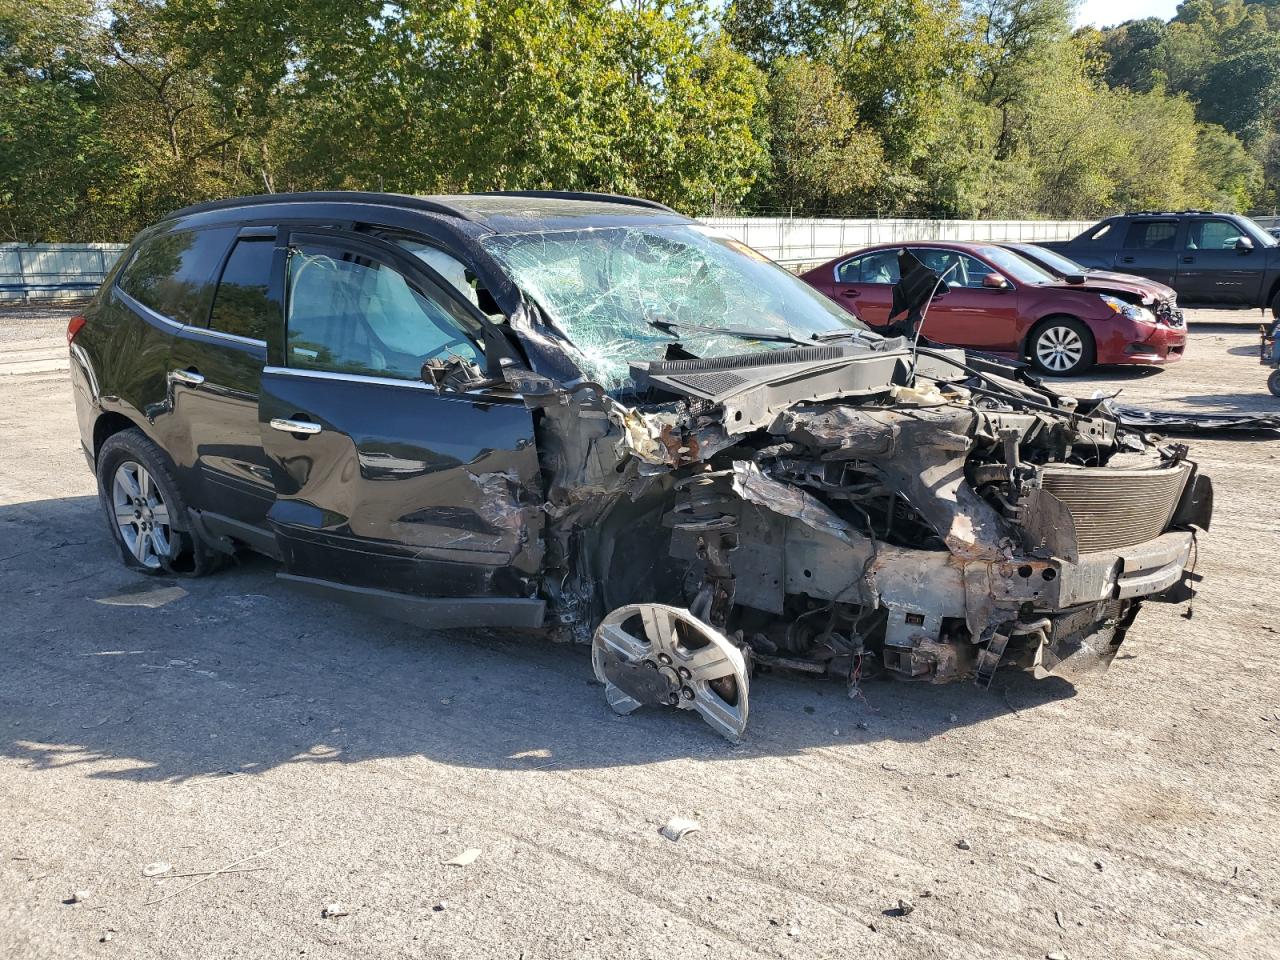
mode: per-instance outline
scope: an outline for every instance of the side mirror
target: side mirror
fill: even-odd
[[[1006,290],[1009,285],[1007,280],[1001,275],[997,273],[989,273],[983,277],[983,288]]]
[[[1241,236],[1236,239],[1234,246],[1235,250],[1239,252],[1246,252],[1251,251],[1254,247],[1253,241],[1249,237]]]

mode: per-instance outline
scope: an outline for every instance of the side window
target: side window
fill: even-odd
[[[1220,219],[1200,219],[1189,222],[1186,244],[1186,249],[1215,250],[1232,250],[1243,232],[1239,227],[1228,221]]]
[[[837,275],[839,282],[854,283],[896,284],[900,278],[896,250],[874,252],[846,261],[838,267]]]
[[[987,275],[1000,272],[971,256],[964,254],[960,254],[960,265],[956,272],[959,277],[954,274],[948,278],[948,282],[954,281],[966,287],[984,289],[984,280]]]
[[[117,282],[122,290],[151,309],[179,323],[202,325],[208,308],[213,276],[236,231],[235,227],[210,229],[170,231],[151,237],[139,246]]]
[[[255,340],[265,340],[270,328],[280,320],[279,306],[269,296],[269,291],[274,253],[274,240],[264,239],[239,239],[233,248],[225,266],[215,292],[209,323],[211,329]]]
[[[1141,220],[1131,223],[1126,241],[1125,247],[1131,249],[1173,250],[1177,227],[1177,222],[1172,220]]]
[[[287,366],[417,380],[424,361],[456,355],[474,362],[480,358],[475,321],[441,289],[419,288],[394,268],[356,252],[328,246],[304,245],[290,248],[286,326],[286,360]]]

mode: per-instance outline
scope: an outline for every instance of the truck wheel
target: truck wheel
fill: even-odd
[[[161,449],[134,427],[112,435],[103,444],[97,459],[99,496],[111,533],[126,566],[146,574],[200,576],[213,572],[222,565],[223,556],[205,543],[190,522],[187,509]]]
[[[1277,290],[1270,303],[1270,309],[1274,319],[1280,320],[1280,290]]]
[[[1047,320],[1035,329],[1029,338],[1027,352],[1034,366],[1044,373],[1054,376],[1070,376],[1082,373],[1094,364],[1095,356],[1095,347],[1092,335],[1086,326],[1075,318],[1059,317]]]
[[[1276,397],[1280,397],[1280,369],[1275,369],[1270,374],[1267,383],[1269,391]]]

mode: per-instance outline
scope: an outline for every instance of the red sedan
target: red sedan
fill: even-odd
[[[1094,364],[1165,364],[1182,358],[1186,337],[1180,314],[1162,313],[1159,317],[1142,304],[1142,296],[1129,284],[1110,284],[1104,279],[1085,278],[1082,282],[1066,282],[1011,251],[989,243],[927,242],[873,246],[839,257],[800,276],[875,329],[889,323],[893,285],[899,280],[897,254],[904,247],[945,279],[928,310],[923,335],[934,341],[1030,360],[1041,372],[1062,376],[1082,373]]]

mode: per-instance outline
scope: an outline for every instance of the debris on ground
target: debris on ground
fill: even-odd
[[[335,902],[327,905],[322,909],[321,914],[322,918],[336,918],[349,916],[349,910],[342,904]]]
[[[116,932],[113,928],[107,928],[99,939],[100,944],[112,941]]]
[[[468,866],[475,862],[482,852],[476,848],[468,848],[453,858],[444,862],[444,865],[458,866],[463,867]]]
[[[965,839],[961,838],[956,844],[957,848],[961,850],[967,851],[971,849],[970,843]]]
[[[900,917],[905,917],[909,915],[914,911],[915,907],[911,901],[903,899],[899,899],[897,903],[896,915]]]
[[[677,817],[672,817],[659,831],[662,836],[674,842],[681,840],[688,833],[701,830],[700,824],[694,820]]]
[[[81,903],[88,899],[90,895],[89,891],[85,890],[77,890],[63,902],[67,904],[74,904]]]
[[[156,877],[171,871],[172,867],[169,863],[163,862],[157,862],[146,865],[142,870],[143,877]]]

